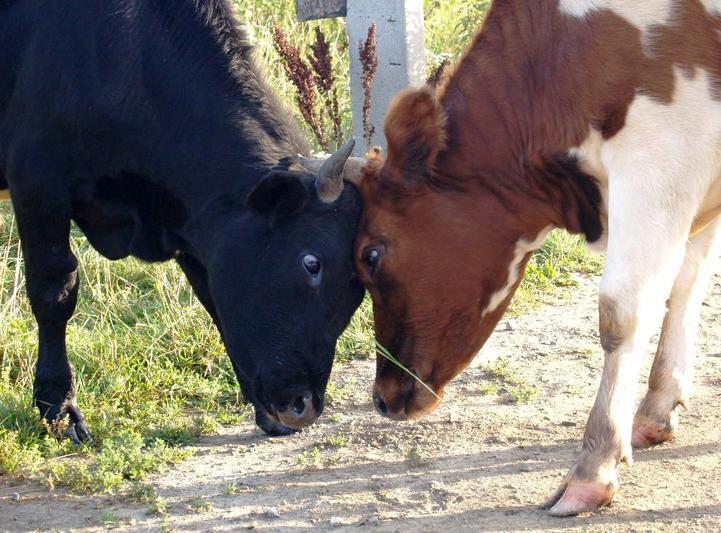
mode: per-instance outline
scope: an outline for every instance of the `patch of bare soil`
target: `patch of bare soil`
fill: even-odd
[[[167,515],[152,514],[146,505],[113,498],[77,496],[8,480],[0,481],[0,529],[14,531],[49,529],[95,530],[110,526],[120,529],[204,531],[250,528],[280,531],[298,529],[327,530],[362,526],[379,531],[579,530],[604,531],[655,530],[721,530],[721,275],[715,279],[703,312],[695,395],[674,442],[635,454],[635,466],[621,468],[621,491],[612,507],[596,514],[564,519],[549,517],[538,507],[560,482],[574,458],[599,381],[603,355],[598,344],[596,300],[598,280],[580,280],[572,295],[507,324],[505,320],[478,359],[483,362],[500,356],[511,360],[512,379],[537,386],[538,392],[526,405],[511,403],[503,386],[492,396],[478,384],[493,380],[481,364],[467,371],[448,388],[445,407],[421,422],[400,424],[384,420],[373,412],[370,399],[374,362],[362,361],[336,366],[333,382],[340,387],[318,426],[293,437],[268,440],[250,422],[201,440],[194,457],[150,481],[167,503]],[[648,358],[641,395],[652,357]]]

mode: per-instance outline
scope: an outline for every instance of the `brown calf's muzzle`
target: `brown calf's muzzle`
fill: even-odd
[[[444,390],[436,391],[432,385],[425,382],[428,388],[415,378],[401,369],[395,370],[389,367],[389,371],[379,373],[376,378],[373,395],[373,401],[376,409],[381,415],[396,421],[402,421],[419,418],[433,410],[439,405]]]

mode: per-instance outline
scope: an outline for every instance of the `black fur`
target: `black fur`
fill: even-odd
[[[569,156],[558,156],[554,162],[547,167],[556,176],[557,182],[553,185],[565,194],[563,203],[567,208],[575,211],[575,215],[567,214],[567,221],[577,221],[577,226],[570,222],[569,230],[575,233],[583,233],[589,243],[594,243],[602,237],[604,229],[601,219],[601,212],[602,198],[599,186],[593,177],[582,170],[577,158]]]
[[[601,216],[602,195],[595,179],[581,169],[577,158],[566,155],[559,155],[538,165],[528,165],[525,169],[525,174],[532,179],[533,190],[551,203],[561,216],[560,225],[572,233],[584,234],[589,243],[594,243],[602,237],[604,231]]]
[[[64,344],[65,324],[73,312],[77,290],[77,262],[68,245],[69,223],[74,220],[100,252],[114,260],[132,255],[148,261],[177,260],[219,327],[245,395],[256,407],[267,431],[284,431],[266,415],[286,407],[301,391],[312,391],[320,411],[337,339],[362,299],[362,290],[353,273],[352,248],[361,201],[351,186],[332,207],[319,202],[313,186],[314,176],[287,170],[296,154],[308,154],[308,145],[264,80],[247,37],[224,0],[85,0],[71,3],[40,0],[4,0],[0,6],[0,187],[11,190],[26,261],[29,297],[40,329],[39,357],[35,387],[36,404],[49,421],[68,413],[78,441],[87,435],[80,412],[69,407],[75,398]],[[323,260],[322,284],[310,283],[300,258],[310,252]],[[269,187],[262,179],[277,180],[278,169],[285,171],[286,189]],[[255,188],[263,209],[245,207]]]

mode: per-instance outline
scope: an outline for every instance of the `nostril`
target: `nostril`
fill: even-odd
[[[387,414],[387,407],[385,403],[377,393],[374,393],[373,397],[373,401],[375,406],[377,410],[382,416],[386,416]]]
[[[312,403],[312,394],[306,393],[297,397],[292,404],[291,408],[292,414],[296,417],[301,418],[305,414],[306,410]]]
[[[293,408],[293,414],[299,417],[301,417],[303,414],[305,410],[305,404],[302,397],[297,397],[293,404],[292,410]]]

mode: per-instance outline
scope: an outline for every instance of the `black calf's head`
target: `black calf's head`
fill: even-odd
[[[336,341],[361,303],[364,292],[355,274],[352,251],[361,209],[360,197],[355,187],[343,187],[342,180],[334,182],[319,180],[318,173],[310,170],[289,170],[271,172],[248,196],[244,213],[223,224],[208,271],[211,294],[216,306],[226,345],[246,397],[284,425],[294,428],[310,425],[322,413],[324,393],[333,361]],[[336,188],[331,200],[323,196],[329,187]],[[326,173],[337,160],[328,162],[320,174]],[[336,169],[339,179],[344,169],[342,164]]]

